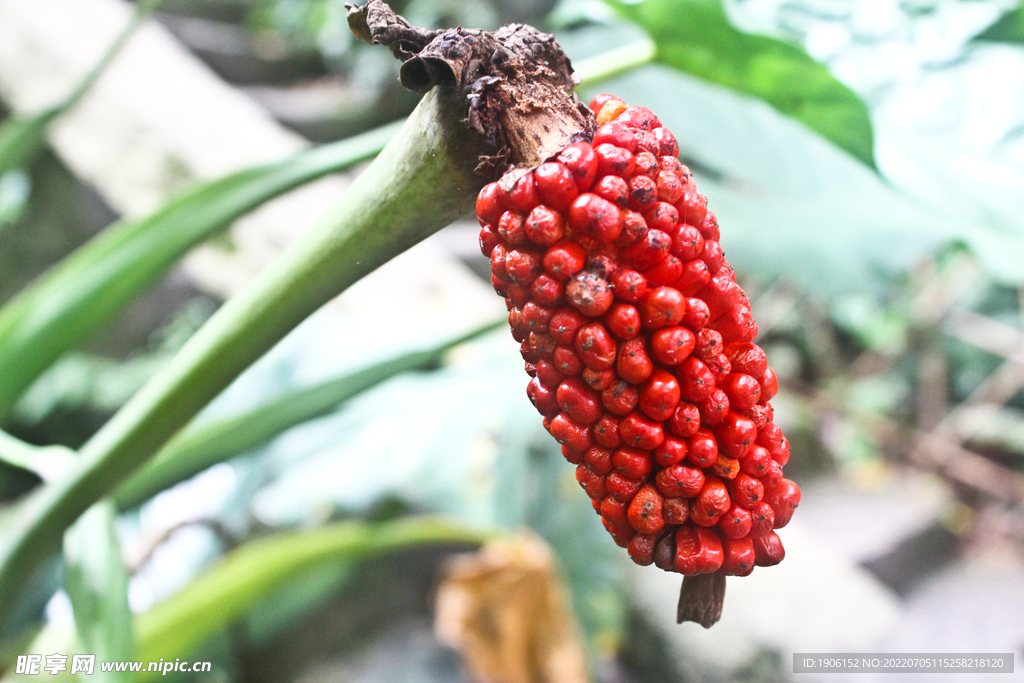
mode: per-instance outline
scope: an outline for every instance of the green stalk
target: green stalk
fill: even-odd
[[[657,47],[652,40],[645,38],[577,62],[574,66],[575,74],[580,80],[577,90],[592,87],[601,81],[606,80],[653,62],[657,54]]]
[[[407,371],[425,368],[439,361],[445,352],[457,345],[505,324],[503,319],[430,349],[411,352],[356,371],[333,380],[287,394],[245,413],[230,418],[192,426],[180,433],[164,446],[155,457],[118,487],[113,496],[118,509],[124,510],[138,505],[165,489],[217,463],[256,447],[289,428],[327,414],[352,397],[390,378]]]
[[[451,87],[442,84],[426,95],[400,132],[362,175],[351,184],[334,210],[261,273],[247,289],[224,305],[161,371],[83,447],[71,473],[39,489],[13,511],[8,528],[0,540],[0,615],[6,614],[30,575],[43,558],[57,549],[61,532],[93,503],[111,491],[142,464],[226,386],[312,312],[383,263],[472,209],[474,197],[483,180],[473,173],[479,153],[475,140],[459,123],[464,114]]]
[[[12,466],[31,471],[45,481],[55,478],[70,466],[74,458],[74,452],[64,446],[37,446],[26,443],[0,430],[0,461]]]
[[[85,340],[164,274],[188,251],[259,205],[302,184],[375,156],[400,127],[393,124],[335,143],[304,152],[291,159],[261,167],[247,169],[202,186],[173,200],[154,214],[140,220],[119,222],[99,234],[7,303],[0,311],[0,411],[2,419],[32,382],[62,354]]]

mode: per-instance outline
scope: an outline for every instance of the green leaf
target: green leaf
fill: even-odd
[[[274,590],[299,573],[328,562],[350,562],[412,546],[441,543],[479,544],[493,537],[493,533],[469,529],[438,518],[408,517],[396,521],[377,524],[351,522],[332,525],[314,531],[282,534],[248,543],[224,557],[218,564],[172,598],[157,605],[139,617],[136,623],[140,660],[147,661],[185,657],[210,634],[242,615]]]
[[[148,465],[141,469],[121,485],[113,496],[119,508],[126,509],[139,504],[166,488],[215,464],[251,449],[294,426],[327,414],[352,397],[390,378],[407,371],[428,367],[438,362],[446,351],[457,345],[504,324],[502,319],[427,350],[411,352],[359,370],[319,385],[289,393],[249,412],[230,418],[193,426],[169,442]]]
[[[128,603],[128,574],[122,559],[120,546],[115,536],[113,525],[115,513],[113,504],[106,499],[94,505],[65,533],[64,552],[66,567],[65,587],[71,600],[79,641],[86,652],[96,655],[98,661],[122,661],[134,659],[133,617]],[[104,672],[97,665],[93,675],[103,683],[113,683],[132,680],[128,673]]]
[[[0,619],[5,615],[35,568],[53,549],[62,532],[97,499],[106,495],[150,457],[232,381],[314,311],[386,261],[468,212],[483,181],[474,171],[479,152],[478,141],[465,134],[452,91],[443,86],[427,93],[406,123],[372,164],[349,186],[336,207],[258,275],[242,293],[232,298],[192,337],[174,358],[82,448],[72,471],[24,498],[14,512],[19,522],[0,532]]]
[[[974,38],[978,41],[999,42],[1017,44],[1024,44],[1024,5],[1006,13],[997,21]]]
[[[605,0],[623,15],[646,29],[657,45],[657,61],[707,80],[762,99],[778,110],[800,121],[874,169],[873,135],[868,109],[851,90],[831,76],[826,67],[816,62],[799,48],[772,38],[743,33],[730,24],[720,0],[647,0],[637,3],[626,3],[619,0]]]
[[[152,215],[140,220],[119,222],[98,235],[8,302],[0,311],[0,367],[5,368],[0,378],[0,417],[5,416],[25,389],[62,354],[85,340],[167,272],[185,253],[257,206],[304,183],[351,166],[376,154],[399,128],[395,123],[351,138],[302,153],[288,160],[239,172],[189,191]]]

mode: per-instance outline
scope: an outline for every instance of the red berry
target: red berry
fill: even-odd
[[[755,561],[756,565],[761,567],[774,566],[783,560],[785,556],[785,551],[781,541],[777,534],[772,531],[767,534],[753,539],[753,543],[755,552]]]
[[[680,392],[679,383],[673,375],[664,370],[655,370],[641,387],[639,403],[640,410],[650,419],[663,422],[673,415],[680,399]]]
[[[551,434],[558,442],[580,452],[584,451],[591,446],[591,440],[589,428],[574,421],[568,413],[562,411],[551,420]]]
[[[682,498],[664,498],[662,514],[666,524],[676,526],[683,524],[689,519],[689,501]]]
[[[581,327],[575,338],[575,348],[581,360],[585,366],[595,370],[602,370],[612,367],[615,361],[617,348],[616,343],[605,327],[600,322],[593,322]]]
[[[527,387],[527,392],[528,396],[535,407],[541,415],[553,417],[559,413],[560,409],[556,399],[556,393],[550,388],[545,386],[538,378],[533,378]]]
[[[757,428],[751,420],[731,410],[714,429],[721,450],[728,456],[741,459],[745,456],[754,444],[757,432]]]
[[[634,156],[629,150],[607,143],[597,144],[594,149],[597,159],[598,173],[603,176],[612,175],[627,178],[632,176],[635,165]]]
[[[664,442],[664,435],[661,423],[647,419],[634,411],[621,420],[619,427],[620,436],[625,444],[645,450],[654,450]]]
[[[620,347],[616,367],[618,374],[625,380],[633,384],[639,384],[645,381],[653,371],[653,364],[647,354],[643,338],[635,338],[622,343]]]
[[[607,490],[605,482],[605,478],[595,473],[585,464],[579,464],[576,469],[576,479],[580,485],[591,499],[600,500],[607,494]]]
[[[572,174],[579,192],[586,192],[591,188],[597,175],[598,167],[598,159],[591,145],[585,142],[576,142],[569,145],[556,157]]]
[[[531,209],[525,219],[524,228],[526,236],[530,241],[543,246],[550,246],[557,243],[564,235],[564,222],[560,214],[546,206],[540,205]]]
[[[615,298],[608,282],[591,271],[582,271],[570,277],[565,286],[565,300],[587,317],[596,317],[604,314],[610,307]]]
[[[612,452],[610,449],[594,446],[585,451],[583,455],[583,461],[596,473],[603,476],[612,471]]]
[[[685,313],[685,299],[679,291],[671,287],[658,287],[647,294],[641,302],[640,308],[642,324],[647,329],[654,330],[677,325],[682,319]]]
[[[636,148],[636,139],[632,132],[621,121],[612,121],[599,127],[594,136],[593,143],[594,147],[604,144],[609,144],[623,148],[630,152],[634,152]]]
[[[715,525],[732,507],[732,502],[726,487],[724,483],[716,477],[708,477],[701,491],[691,503],[690,516],[691,521],[702,526],[710,527]]]
[[[681,397],[686,400],[692,402],[700,401],[708,397],[715,387],[713,375],[704,362],[693,356],[689,356],[678,367],[677,375],[680,381]]]
[[[581,374],[583,381],[592,389],[599,392],[603,391],[618,379],[616,374],[613,369],[595,370],[585,367]]]
[[[718,522],[718,526],[724,535],[733,539],[738,539],[746,537],[750,533],[752,526],[752,519],[750,511],[746,509],[734,504],[727,513],[720,518]]]
[[[662,510],[664,499],[654,486],[647,484],[642,487],[634,497],[628,509],[628,519],[631,526],[640,534],[654,534],[663,528],[665,523],[662,514]]]
[[[603,242],[611,242],[617,238],[622,229],[623,222],[621,210],[613,203],[593,193],[583,193],[572,202],[569,212],[569,225],[580,235],[587,238]]]
[[[631,479],[626,477],[617,471],[612,471],[606,478],[607,490],[611,493],[626,500],[632,500],[632,498],[643,485],[645,481],[638,479]]]
[[[775,513],[772,507],[766,502],[755,503],[750,509],[752,524],[750,534],[751,537],[756,537],[763,536],[771,531],[775,525]]]
[[[774,528],[782,528],[788,524],[792,516],[793,512],[800,502],[801,492],[798,485],[789,479],[782,479],[778,484],[774,486],[767,492],[766,501],[775,514]]]
[[[711,467],[716,463],[718,456],[718,445],[712,432],[704,428],[700,428],[693,436],[687,439],[687,460],[694,465],[704,468]]]
[[[667,422],[667,426],[670,432],[682,438],[687,438],[695,435],[700,427],[700,418],[698,408],[693,404],[686,401],[681,401],[673,415]]]
[[[597,395],[581,381],[573,376],[563,381],[557,391],[557,401],[559,406],[568,413],[574,420],[582,425],[589,425],[597,421],[603,412]]]
[[[646,280],[639,272],[627,268],[623,268],[614,275],[612,280],[612,284],[616,297],[625,301],[634,303],[640,301],[647,293],[647,285]]]
[[[476,212],[479,219],[483,224],[497,224],[502,214],[506,209],[503,196],[498,183],[488,183],[479,193],[476,200]]]
[[[654,562],[654,554],[657,541],[657,536],[653,534],[638,533],[632,537],[627,547],[627,550],[630,557],[636,564],[643,566],[648,566]]]
[[[679,527],[676,533],[676,553],[674,561],[674,567],[677,572],[687,576],[692,576],[703,573],[709,573],[719,570],[724,560],[724,555],[721,540],[711,529],[685,524]]]
[[[629,189],[627,181],[617,176],[604,176],[595,183],[590,190],[592,192],[598,196],[612,203],[621,209],[625,209],[628,203]]]
[[[622,416],[627,415],[634,409],[639,400],[639,391],[636,387],[624,380],[622,380],[613,384],[604,390],[601,397],[603,406],[611,413]]]
[[[715,388],[708,397],[704,399],[697,404],[700,414],[701,423],[712,426],[719,424],[725,418],[729,411],[730,407],[730,400],[726,393],[720,389]]]
[[[612,455],[612,462],[614,469],[625,478],[640,480],[645,478],[651,469],[650,455],[645,451],[628,446],[619,447]]]
[[[613,449],[617,447],[621,444],[621,439],[618,432],[618,420],[613,416],[606,413],[592,426],[592,436],[595,441],[604,448]]]
[[[654,462],[660,467],[670,467],[679,463],[686,457],[686,443],[684,439],[674,435],[666,434],[663,443],[653,451]]]
[[[755,566],[755,551],[752,539],[739,539],[725,538],[723,542],[724,559],[721,570],[725,575],[740,576],[747,576],[752,572]]]
[[[622,340],[628,340],[634,338],[640,333],[641,323],[639,312],[635,306],[620,302],[613,304],[609,310],[604,316],[603,321],[613,335]]]
[[[739,372],[732,372],[725,376],[724,380],[719,385],[728,396],[731,404],[735,409],[743,410],[751,408],[759,402],[761,389],[759,383],[752,376]]]
[[[629,182],[628,207],[634,211],[642,213],[652,207],[655,202],[658,201],[658,187],[655,181],[646,175],[639,175],[633,177]]]
[[[688,358],[695,348],[696,340],[695,335],[685,327],[674,326],[659,329],[652,335],[651,344],[653,354],[656,360],[662,364],[671,366],[678,365]]]
[[[538,194],[542,203],[559,211],[565,211],[577,196],[579,192],[572,172],[563,164],[556,162],[547,162],[537,167],[534,174]]]
[[[697,228],[689,225],[682,225],[675,234],[671,248],[671,252],[683,261],[688,261],[699,258],[704,248],[704,240]]]
[[[694,497],[703,489],[705,482],[705,476],[700,468],[681,465],[674,465],[661,470],[657,473],[655,481],[659,491],[667,497],[688,499]]]

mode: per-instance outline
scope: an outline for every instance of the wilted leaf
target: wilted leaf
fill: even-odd
[[[583,652],[551,552],[543,542],[531,535],[490,541],[479,552],[456,559],[450,565],[437,594],[435,628],[439,640],[460,650],[472,675],[482,683],[584,683],[589,680]]]

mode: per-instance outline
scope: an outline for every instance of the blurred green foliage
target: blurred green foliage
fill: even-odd
[[[618,553],[522,393],[523,376],[514,345],[503,335],[487,335],[469,344],[476,361],[454,360],[448,353],[463,337],[400,340],[375,360],[295,386],[288,364],[319,363],[330,355],[300,330],[279,351],[258,362],[199,419],[147,461],[136,463],[112,501],[100,499],[63,535],[62,575],[44,566],[8,614],[0,657],[23,652],[28,631],[42,622],[42,606],[61,585],[73,606],[78,640],[106,658],[204,655],[225,662],[243,648],[273,641],[346,586],[359,560],[412,544],[480,541],[484,535],[461,524],[405,516],[423,510],[494,529],[533,528],[551,544],[558,557],[595,661],[619,648],[629,615]],[[1023,329],[1018,286],[1024,283],[1024,225],[1015,209],[1017,176],[993,163],[973,185],[939,150],[920,162],[936,175],[888,175],[876,158],[871,106],[796,43],[738,29],[731,15],[743,7],[714,0],[566,1],[525,3],[415,0],[395,5],[416,25],[495,27],[507,21],[551,22],[573,59],[598,58],[583,98],[603,90],[654,109],[679,140],[682,154],[723,225],[723,245],[757,307],[763,343],[786,388],[777,402],[794,445],[793,469],[854,468],[892,454],[891,431],[916,429],[914,407],[923,355],[938,350],[945,364],[944,400],[953,407],[969,399],[1006,357],[965,340],[926,307],[931,300],[1001,322],[1010,333]],[[396,130],[392,126],[319,148],[272,167],[245,171],[194,189],[143,220],[117,223],[42,276],[0,308],[0,406],[10,428],[60,444],[74,439],[38,430],[47,415],[90,411],[104,420],[118,410],[182,344],[114,360],[75,352],[192,248],[275,195],[376,154]],[[139,525],[148,505],[198,483],[183,480],[220,463],[236,478],[229,497],[211,513],[211,525],[238,535],[192,556],[179,593],[134,618],[138,643],[129,637],[128,576],[115,527]],[[351,86],[376,91],[357,128],[403,109],[380,110],[381,94],[395,87],[396,66],[384,50],[354,43],[343,23],[344,3],[337,0],[170,1],[168,11],[215,5],[209,16],[243,17],[254,34],[273,34],[292,51],[318,55],[328,71]],[[42,148],[47,126],[89,86],[87,81],[65,104],[33,116],[11,118],[0,130],[0,229],[25,230],[32,154]],[[0,535],[14,529],[13,514],[39,503],[15,500],[29,487],[48,495],[72,455],[62,449],[40,449],[0,434],[0,491],[10,509],[0,510]],[[1002,404],[979,412],[968,442],[982,445],[1013,469],[1024,471],[1024,396],[1018,390]],[[976,40],[1019,45],[1024,16],[1017,8],[992,21]],[[613,49],[640,45],[626,74],[599,59]],[[53,627],[42,631],[40,643],[66,643],[76,635]],[[241,680],[238,667],[226,666],[216,675]],[[974,211],[949,209],[949,196]],[[64,528],[53,527],[51,541],[58,545]],[[223,561],[203,573],[211,555]],[[357,320],[352,335],[369,325]]]

